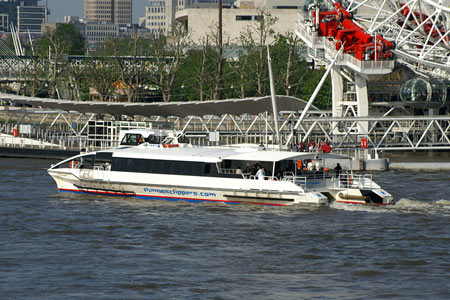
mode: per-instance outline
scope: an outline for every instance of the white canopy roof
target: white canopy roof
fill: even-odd
[[[116,115],[124,115],[133,116],[138,115],[147,117],[154,116],[160,116],[164,117],[173,116],[179,117],[194,116],[215,115],[219,116],[224,114],[241,115],[246,113],[255,114],[273,110],[270,96],[240,99],[236,99],[209,101],[157,103],[128,103],[106,102],[90,102],[50,99],[46,98],[28,97],[17,95],[0,93],[0,99],[19,104],[25,104],[34,106],[68,111],[77,111],[83,113],[90,113]],[[276,96],[278,111],[288,111],[297,112],[302,110],[306,105],[306,101],[294,97],[286,96]],[[318,108],[312,107],[313,111]]]

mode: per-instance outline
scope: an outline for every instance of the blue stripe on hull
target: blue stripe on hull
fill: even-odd
[[[197,199],[188,198],[166,197],[161,196],[141,195],[129,194],[125,193],[103,192],[77,190],[59,189],[59,192],[63,192],[81,194],[98,194],[102,195],[120,197],[132,197],[141,199],[146,200],[163,200],[175,202],[176,201],[185,201],[191,203],[213,202],[217,203],[236,204],[254,204],[272,206],[286,206],[282,204],[258,203],[253,202],[251,203],[245,202],[241,202],[225,200],[219,200]]]

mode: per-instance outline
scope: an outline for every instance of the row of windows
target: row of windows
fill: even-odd
[[[40,8],[24,7],[18,7],[19,9],[19,14],[21,14],[25,12],[37,12],[42,13],[40,12],[44,13],[46,12],[46,8]]]
[[[148,19],[165,19],[165,18],[164,14],[163,16],[149,16]]]
[[[106,37],[100,37],[96,36],[94,37],[88,37],[88,42],[102,42],[106,40]]]
[[[187,175],[196,176],[205,176],[212,175],[212,170],[217,169],[210,163],[183,161],[171,161],[159,160],[141,159],[119,158],[114,158],[113,157],[111,171],[133,172],[142,173],[165,174]]]
[[[165,26],[165,22],[152,22],[151,21],[150,26]]]
[[[37,14],[23,13],[25,14],[21,14],[20,13],[19,18],[37,18],[41,19],[45,18],[45,14]]]
[[[89,36],[99,36],[97,37],[104,36],[115,36],[119,35],[115,32],[87,32],[86,35]]]
[[[116,26],[87,26],[87,30],[100,31],[118,31],[118,27]]]
[[[231,174],[219,173],[215,163],[211,163],[187,161],[158,160],[126,158],[122,158],[112,157],[111,171],[133,172],[140,173],[165,174],[195,176],[217,177],[236,178],[242,178],[242,175],[238,174]],[[103,159],[100,163],[108,161],[107,159]],[[95,163],[97,164],[97,159],[95,159]]]
[[[149,30],[153,33],[164,33],[165,31],[165,29],[163,28],[154,28]]]
[[[248,15],[237,15],[236,18],[237,21],[244,21],[259,20],[264,17],[258,15],[254,16]]]
[[[20,19],[19,22],[21,25],[24,24],[40,24],[44,22],[44,20],[42,19]]]
[[[20,24],[19,27],[19,31],[23,32],[29,30],[31,31],[29,32],[40,32],[41,30],[41,25],[30,25]]]
[[[165,7],[151,7],[153,8],[148,8],[148,13],[164,13],[165,11]]]
[[[155,7],[160,6],[165,6],[165,1],[149,1],[149,6]]]

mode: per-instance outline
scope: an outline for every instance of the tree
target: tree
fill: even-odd
[[[277,88],[277,93],[288,95],[298,95],[299,90],[299,86],[301,83],[311,71],[307,63],[300,56],[301,41],[292,31],[285,34],[277,34],[275,37],[275,42],[271,49],[272,64],[275,84]]]
[[[159,86],[161,93],[162,93],[164,102],[170,102],[172,95],[172,90],[175,84],[178,73],[183,61],[184,57],[183,51],[190,45],[190,41],[189,34],[181,24],[175,24],[168,36],[162,36],[154,37],[150,46],[150,53],[153,59],[152,68],[151,73],[150,71],[151,82]]]
[[[110,100],[111,102],[113,94],[117,88],[118,81],[119,77],[113,58],[106,56],[107,57],[95,58],[91,58],[85,61],[84,75],[87,79],[90,88],[94,88],[99,95],[101,101]]]
[[[38,41],[38,54],[42,60],[47,61],[46,65],[48,68],[48,73],[46,81],[48,82],[50,90],[50,97],[56,98],[57,88],[58,82],[60,82],[61,74],[65,68],[64,66],[67,64],[67,58],[63,55],[74,54],[84,54],[84,39],[76,28],[71,24],[62,24],[56,28],[58,29],[47,28],[47,30],[43,37]]]
[[[136,102],[138,97],[139,92],[145,79],[147,71],[147,66],[145,61],[139,57],[147,54],[145,45],[146,41],[140,38],[135,31],[133,37],[125,37],[110,39],[105,42],[101,47],[99,53],[101,53],[112,58],[117,69],[121,81],[123,85],[122,89],[127,96],[128,102]]]
[[[225,90],[223,87],[226,82],[229,73],[223,72],[222,79],[219,83],[219,68],[225,69],[227,65],[227,61],[220,57],[219,49],[218,26],[214,24],[206,35],[198,41],[198,47],[194,49],[190,50],[180,71],[180,78],[185,79],[186,85],[190,87],[199,94],[198,95],[197,99],[201,101],[211,99],[218,99],[221,93],[220,92]],[[228,39],[223,44],[224,51],[222,51],[223,56],[225,56],[229,45]],[[225,97],[222,92],[222,97]]]
[[[85,39],[77,28],[72,24],[59,24],[56,29],[52,29],[47,27],[47,30],[44,35],[40,40],[40,44],[44,51],[50,46],[54,52],[55,50],[55,46],[54,42],[57,41],[59,45],[58,46],[62,51],[62,53],[69,55],[85,55]]]
[[[251,85],[256,84],[256,93],[260,96],[265,95],[267,87],[267,79],[268,75],[267,66],[267,55],[266,46],[270,40],[274,35],[273,25],[278,21],[278,18],[272,16],[267,10],[260,9],[255,23],[247,27],[245,31],[240,34],[239,42],[242,46],[242,49],[239,54],[239,60],[243,63],[238,64],[236,70],[239,74],[242,80],[246,81]],[[241,93],[243,94],[243,89],[242,82],[241,87]],[[254,76],[247,76],[245,75],[250,73]]]

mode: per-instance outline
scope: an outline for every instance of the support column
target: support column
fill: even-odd
[[[342,107],[344,87],[343,84],[343,80],[342,76],[338,73],[339,67],[333,67],[331,71],[332,98],[332,116],[335,117],[342,117],[343,107]],[[333,132],[334,134],[338,134],[340,129],[336,127]],[[335,127],[337,122],[333,122],[333,127]]]
[[[357,104],[357,116],[360,117],[368,117],[369,113],[368,98],[367,83],[366,79],[356,74],[355,76]],[[365,121],[363,122],[359,122],[358,129],[358,130],[360,134],[367,133],[368,131],[368,123],[369,122]]]

